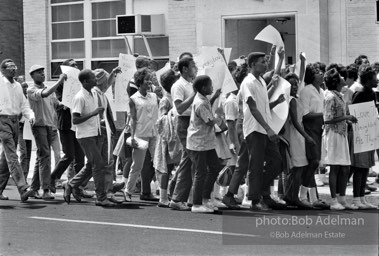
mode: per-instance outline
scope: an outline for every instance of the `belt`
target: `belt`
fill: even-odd
[[[10,119],[14,121],[16,120],[17,122],[19,119],[19,115],[0,115],[0,118],[5,119]]]

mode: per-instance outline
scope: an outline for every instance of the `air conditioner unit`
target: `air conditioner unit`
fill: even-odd
[[[164,14],[145,15],[141,14],[135,14],[131,15],[116,15],[116,21],[117,35],[164,35],[165,33],[165,23]]]

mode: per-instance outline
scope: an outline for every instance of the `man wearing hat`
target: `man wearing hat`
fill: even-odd
[[[61,74],[58,81],[51,87],[47,88],[44,84],[45,78],[44,67],[40,65],[34,65],[30,68],[29,73],[35,83],[27,89],[28,99],[31,107],[35,114],[36,118],[34,126],[31,128],[36,141],[37,149],[38,168],[35,168],[31,187],[33,191],[38,191],[40,183],[43,190],[42,198],[46,200],[53,199],[55,198],[50,192],[51,155],[51,142],[58,137],[56,126],[57,122],[57,116],[56,109],[60,103],[53,94],[59,85],[61,85],[68,76],[65,74]]]

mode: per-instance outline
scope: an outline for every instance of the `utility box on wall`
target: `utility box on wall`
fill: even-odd
[[[165,23],[164,14],[145,15],[137,14],[131,15],[120,15],[116,16],[116,23],[117,35],[127,35],[125,36],[132,35],[165,35]]]

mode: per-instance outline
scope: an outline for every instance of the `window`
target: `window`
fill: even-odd
[[[125,15],[126,11],[126,0],[50,0],[51,41],[50,42],[51,78],[54,79],[58,78],[61,72],[59,66],[64,60],[72,58],[76,60],[81,69],[86,68],[96,69],[97,68],[103,68],[109,72],[117,66],[119,53],[128,53],[124,37],[116,35],[116,15]],[[148,37],[151,50],[155,58],[162,59],[162,63],[169,56],[168,51],[168,37],[160,37]],[[141,37],[135,37],[134,42],[135,52],[148,56],[147,50]]]

